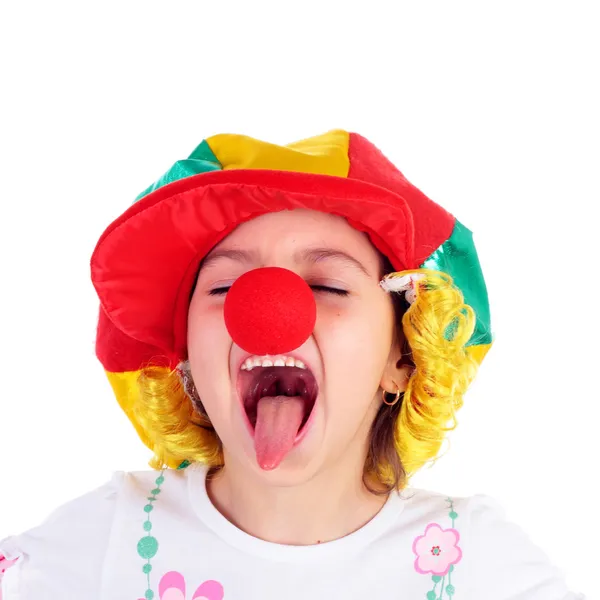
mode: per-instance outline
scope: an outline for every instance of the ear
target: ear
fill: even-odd
[[[409,380],[414,368],[409,358],[402,351],[405,345],[403,339],[399,339],[395,333],[391,349],[382,376],[380,383],[380,387],[387,392],[391,394],[396,394],[399,388],[401,393],[406,389]]]

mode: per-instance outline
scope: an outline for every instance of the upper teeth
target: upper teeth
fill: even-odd
[[[282,366],[291,367],[297,367],[302,369],[306,369],[305,365],[301,360],[291,357],[281,356],[270,356],[260,357],[256,356],[248,357],[241,366],[241,370],[251,370],[256,367],[284,367]]]

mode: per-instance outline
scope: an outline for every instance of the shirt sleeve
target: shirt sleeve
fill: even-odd
[[[0,554],[4,559],[4,572],[0,574],[0,600],[56,600],[74,597],[96,598],[101,585],[102,569],[117,503],[118,492],[123,481],[124,472],[115,472],[110,481],[100,487],[59,507],[40,525],[19,535],[0,540]]]
[[[499,502],[490,496],[479,494],[467,499],[468,504],[467,511],[469,522],[464,542],[464,552],[470,564],[468,572],[471,586],[469,597],[484,597],[488,600],[586,600],[585,595],[569,590],[566,584],[563,571],[553,564],[545,552],[535,544],[519,526],[507,520],[505,510]]]

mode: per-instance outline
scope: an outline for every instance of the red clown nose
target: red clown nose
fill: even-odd
[[[312,290],[301,277],[289,270],[277,267],[264,267],[247,272],[235,281],[227,293],[224,306],[224,315],[226,327],[234,342],[245,351],[256,355],[273,354],[283,354],[299,347],[306,341],[313,331],[316,320],[316,305]]]

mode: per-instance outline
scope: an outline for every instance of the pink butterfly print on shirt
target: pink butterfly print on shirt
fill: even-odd
[[[172,571],[164,574],[159,583],[159,600],[186,600],[186,588],[185,579],[182,574],[176,571]],[[218,582],[213,580],[209,580],[204,582],[199,586],[189,600],[223,600],[224,594],[223,586]]]
[[[186,600],[185,594],[186,590],[185,579],[179,572],[172,571],[165,574],[161,579],[159,585],[159,600]],[[224,594],[223,586],[218,581],[210,580],[201,584],[196,590],[190,600],[223,600]]]

